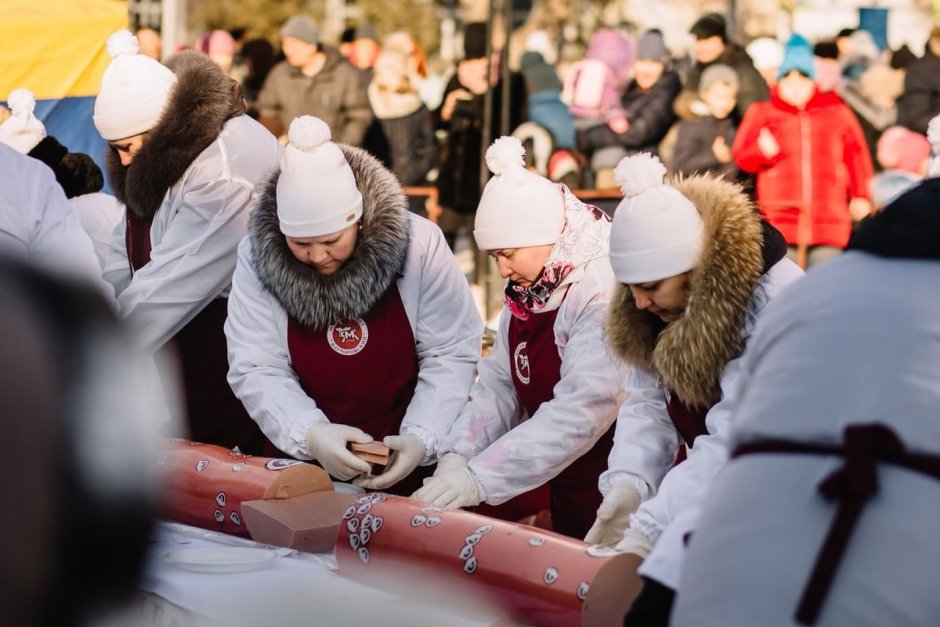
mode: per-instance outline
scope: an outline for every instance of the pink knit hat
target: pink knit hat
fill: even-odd
[[[899,126],[893,126],[883,132],[877,144],[877,159],[883,168],[903,171],[923,175],[923,167],[930,154],[930,144],[925,136]]]

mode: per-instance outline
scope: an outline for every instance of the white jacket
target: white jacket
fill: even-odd
[[[22,155],[0,141],[0,249],[5,253],[24,258],[57,274],[65,274],[93,283],[112,303],[114,297],[112,288],[101,280],[101,272],[91,241],[83,229],[76,213],[69,204],[51,169],[38,160]]]
[[[754,334],[739,367],[740,391],[731,429],[731,447],[770,438],[839,446],[847,424],[880,422],[892,428],[910,451],[940,455],[940,293],[940,261],[880,258],[861,252],[849,252],[809,272],[806,278],[769,307]],[[731,460],[716,478],[689,547],[673,615],[674,624],[731,627],[758,625],[771,627],[795,625],[794,611],[837,508],[819,496],[818,482],[844,463],[835,456],[799,454],[753,454]],[[863,509],[816,625],[822,627],[842,625],[910,627],[940,623],[940,599],[935,588],[940,549],[935,535],[940,514],[940,480],[890,464],[877,465],[879,490]]]
[[[605,237],[600,255],[571,271],[556,290],[559,294],[564,286],[570,286],[558,309],[553,329],[561,364],[561,379],[554,389],[554,398],[542,404],[536,413],[528,418],[514,387],[509,369],[511,362],[508,345],[508,329],[512,314],[504,307],[492,353],[478,364],[479,378],[470,391],[470,399],[442,448],[442,453],[453,452],[469,459],[469,466],[483,488],[483,499],[490,504],[497,505],[545,483],[556,476],[590,449],[612,424],[618,407],[624,398],[621,385],[627,370],[611,355],[604,336],[604,315],[615,280],[607,258]],[[581,203],[566,191],[568,206]],[[609,233],[609,223],[604,222],[605,234]]]
[[[247,233],[250,203],[254,188],[268,171],[277,164],[280,148],[275,138],[257,122],[246,116],[240,116],[226,121],[216,140],[198,155],[185,172],[182,178],[168,189],[154,217],[150,233],[152,249],[150,262],[131,276],[125,243],[125,228],[123,220],[114,230],[110,252],[104,269],[104,277],[113,285],[118,296],[122,317],[132,319],[143,350],[154,352],[171,339],[211,301],[228,295],[235,266],[237,245]]]
[[[123,225],[123,208],[113,195],[97,192],[74,197],[69,199],[69,203],[80,219],[83,228],[91,240],[100,265],[103,269],[110,251],[112,234],[119,224]]]
[[[631,519],[631,528],[647,537],[656,546],[641,566],[640,573],[673,588],[677,586],[686,537],[694,528],[703,497],[712,479],[728,459],[727,436],[738,395],[741,391],[740,382],[743,355],[728,362],[720,380],[722,399],[709,410],[706,416],[707,435],[697,437],[686,461],[670,469],[674,453],[659,470],[665,474],[654,497],[644,501]],[[744,330],[745,342],[749,338],[764,307],[789,285],[803,276],[803,271],[786,257],[773,266],[763,278],[752,302],[752,313]],[[660,423],[663,438],[672,424],[666,411],[663,388],[647,386],[639,396],[644,402],[637,402],[637,394],[631,389],[631,396],[621,410],[617,425],[634,423],[643,415]],[[628,471],[636,439],[618,431],[610,458],[610,466],[600,485],[609,487],[620,473],[639,475]],[[673,429],[670,442],[677,443],[677,435]],[[652,382],[649,372],[638,376]],[[676,448],[674,443],[671,449],[675,454]],[[648,440],[643,446],[650,447]]]
[[[436,224],[407,212],[406,202],[394,177],[373,158],[359,149],[342,146],[360,185],[369,226],[364,226],[357,247],[372,245],[378,236],[399,243],[404,265],[397,276],[397,286],[415,338],[419,369],[417,385],[399,433],[416,435],[426,446],[425,464],[435,460],[442,439],[466,401],[481,348],[482,325],[466,281]],[[335,304],[332,298],[311,292],[306,273],[293,274],[289,269],[292,262],[279,230],[276,213],[275,176],[268,183],[254,215],[251,236],[240,244],[225,328],[229,352],[229,382],[251,416],[276,447],[297,459],[313,459],[306,445],[309,426],[330,419],[303,390],[292,367],[287,342],[288,315],[283,301],[264,285],[258,267],[273,268],[272,274],[286,277],[281,295],[290,307],[322,309]],[[365,295],[379,297],[388,289],[370,284],[371,255],[361,254],[350,260],[360,285],[366,285],[362,295],[354,287],[324,283],[360,305]],[[362,394],[368,394],[370,377],[377,373],[362,373]],[[254,256],[252,239],[267,258],[263,265]],[[381,265],[397,268],[395,260],[382,258]],[[334,317],[321,311],[324,320]]]

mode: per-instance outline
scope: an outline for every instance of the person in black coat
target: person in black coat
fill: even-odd
[[[940,111],[940,26],[933,28],[923,56],[907,65],[903,94],[897,103],[898,109],[897,123],[915,132],[926,134],[929,120]]]
[[[486,50],[486,23],[472,23],[467,25],[464,40],[465,58],[458,63],[457,70],[445,88],[442,104],[434,113],[437,127],[448,132],[439,157],[439,175],[437,179],[438,199],[442,211],[438,223],[452,248],[458,231],[462,224],[472,231],[473,219],[481,194],[482,139],[486,91],[492,90],[492,116],[491,139],[500,136],[500,114],[503,85],[499,80],[499,55],[495,55],[488,81]],[[509,130],[513,129],[524,121],[526,101],[524,80],[520,74],[512,73],[510,80]]]
[[[606,173],[612,170],[623,157],[640,152],[649,152],[658,156],[658,146],[676,119],[672,106],[673,102],[680,90],[680,83],[677,73],[669,67],[669,55],[659,31],[648,31],[640,40],[637,47],[637,56],[634,66],[634,77],[622,98],[622,106],[626,113],[622,118],[613,118],[606,123],[581,131],[579,138],[579,147],[591,156],[591,165],[596,174],[595,186],[599,188],[616,187]]]
[[[703,74],[700,82],[699,97],[709,108],[709,115],[693,120],[687,120],[679,123],[671,167],[673,171],[684,174],[711,173],[733,180],[740,178],[731,154],[736,128],[732,115],[735,108],[738,87],[736,74],[731,67],[721,64],[711,65]]]

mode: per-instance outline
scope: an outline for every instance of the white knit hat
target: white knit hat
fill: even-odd
[[[336,233],[356,223],[363,214],[363,201],[353,173],[341,149],[332,141],[329,127],[322,119],[306,115],[292,120],[288,134],[289,142],[281,159],[281,170],[276,189],[277,209],[281,232],[288,237],[314,237]]]
[[[518,138],[505,136],[495,140],[486,153],[486,164],[494,175],[485,187],[476,214],[474,235],[479,248],[485,251],[555,244],[565,225],[565,203],[561,188],[553,182],[526,169],[524,160],[525,150]]]
[[[638,284],[661,280],[689,271],[697,265],[703,246],[703,222],[697,209],[681,192],[663,182],[666,169],[658,158],[648,153],[642,153],[622,159],[613,173],[625,196],[614,214],[610,243],[610,261],[617,280],[623,284]]]
[[[0,141],[8,145],[23,154],[28,154],[47,134],[43,124],[33,113],[36,102],[33,93],[27,89],[20,88],[11,92],[7,101],[12,115],[0,125]]]
[[[103,75],[99,92],[94,105],[94,123],[104,139],[110,141],[127,138],[151,130],[159,120],[177,78],[170,69],[150,57],[138,53],[138,42],[136,37],[127,30],[118,30],[108,38],[107,47],[112,60]]]

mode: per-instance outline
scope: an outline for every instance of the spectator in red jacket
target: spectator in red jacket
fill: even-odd
[[[869,183],[873,173],[871,158],[861,129],[851,110],[833,93],[819,93],[814,82],[813,54],[808,40],[795,34],[788,42],[784,60],[778,72],[778,83],[772,92],[770,101],[755,103],[746,112],[732,146],[733,159],[743,171],[755,173],[758,205],[767,218],[785,237],[790,248],[789,255],[805,268],[837,255],[848,241],[853,220],[859,220],[871,211]]]

